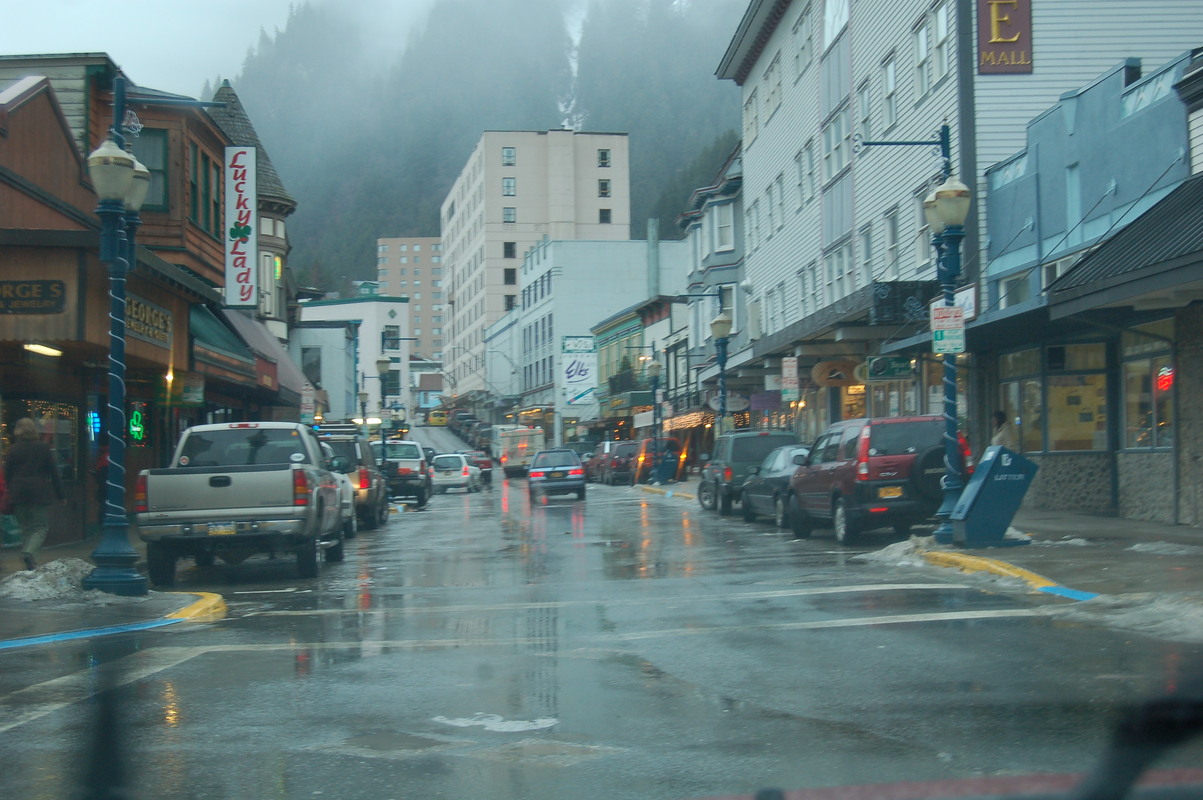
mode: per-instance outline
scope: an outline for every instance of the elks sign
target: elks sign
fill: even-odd
[[[254,307],[258,305],[257,276],[257,233],[255,229],[257,208],[256,164],[256,147],[226,147],[225,152],[225,221],[224,232],[225,262],[225,306],[230,307]]]

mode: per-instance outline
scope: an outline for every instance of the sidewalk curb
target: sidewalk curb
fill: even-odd
[[[1063,586],[1048,578],[1004,561],[957,552],[917,548],[916,553],[931,565],[956,569],[965,573],[983,572],[1003,577],[1017,579],[1026,583],[1032,591],[1045,593],[1080,601],[1095,598],[1098,594],[1071,589]]]
[[[226,615],[228,609],[223,597],[215,593],[201,592],[179,594],[190,594],[198,599],[194,602],[177,611],[167,615],[165,619],[199,622],[206,622],[220,620]]]

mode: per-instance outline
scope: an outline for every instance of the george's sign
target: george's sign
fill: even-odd
[[[224,180],[225,192],[224,242],[225,252],[225,306],[230,307],[256,307],[258,303],[257,255],[257,235],[255,228],[257,203],[256,147],[226,147],[225,152]]]

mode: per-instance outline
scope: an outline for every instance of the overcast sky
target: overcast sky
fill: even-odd
[[[291,6],[300,0],[118,0],[0,0],[0,54],[10,55],[40,53],[106,52],[137,85],[198,97],[207,79],[236,78],[249,48],[258,44],[260,28],[270,35],[285,27]],[[388,30],[394,44],[405,40],[398,29],[408,27],[431,0],[356,0],[338,3],[341,8],[362,18],[371,17],[377,30]]]

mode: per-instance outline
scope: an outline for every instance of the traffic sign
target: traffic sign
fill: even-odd
[[[953,306],[934,306],[931,310],[931,325],[933,348],[933,352],[944,354],[965,353],[964,310],[959,306]]]

